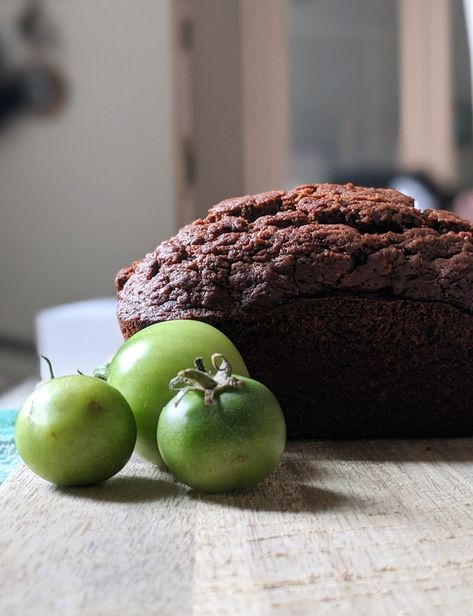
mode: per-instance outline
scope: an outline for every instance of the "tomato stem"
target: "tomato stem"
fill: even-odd
[[[243,386],[243,382],[232,375],[232,368],[230,363],[227,358],[220,354],[212,354],[211,359],[212,365],[215,373],[211,374],[206,370],[202,357],[199,357],[194,360],[195,368],[186,369],[178,372],[177,376],[172,379],[169,384],[170,389],[180,390],[180,393],[176,396],[175,405],[177,406],[184,395],[190,391],[201,391],[204,395],[204,402],[208,406],[214,402],[215,396],[225,390],[238,388]]]
[[[52,363],[49,358],[43,355],[39,356],[47,363],[50,375],[50,378],[51,380],[55,378],[54,372],[53,370]]]
[[[109,376],[110,370],[110,362],[106,362],[96,367],[93,371],[93,373],[94,377],[107,381]]]

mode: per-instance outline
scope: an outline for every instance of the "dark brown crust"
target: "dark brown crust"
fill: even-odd
[[[125,338],[155,322],[172,319],[198,319],[217,326],[235,342],[248,365],[251,375],[267,384],[283,403],[290,437],[348,437],[473,434],[472,408],[473,398],[473,225],[445,211],[416,211],[411,199],[395,191],[323,184],[301,186],[291,192],[274,192],[228,200],[213,207],[204,220],[197,220],[117,276],[118,316]]]
[[[470,223],[447,212],[428,210],[423,212],[415,209],[411,199],[393,190],[359,188],[348,185],[305,185],[289,193],[273,192],[227,200],[213,207],[205,219],[196,221],[180,230],[176,236],[158,246],[156,250],[117,275],[120,323],[136,319],[147,322],[176,318],[207,318],[217,314],[223,318],[237,318],[264,313],[270,308],[290,303],[301,298],[324,296],[328,293],[372,294],[417,300],[442,301],[473,313],[473,228]]]

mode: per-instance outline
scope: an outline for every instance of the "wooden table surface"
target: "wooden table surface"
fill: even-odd
[[[315,442],[290,444],[279,469],[257,489],[240,494],[204,496],[194,494],[145,462],[134,459],[117,477],[97,487],[61,489],[41,481],[22,466],[0,489],[0,612],[1,616],[54,615],[172,615],[361,614],[432,615],[473,614],[473,439],[421,441]]]

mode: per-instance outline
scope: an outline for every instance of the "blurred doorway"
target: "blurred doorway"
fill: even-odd
[[[288,75],[287,0],[176,0],[173,4],[175,42],[175,78],[177,213],[180,225],[204,214],[210,205],[230,196],[261,191],[284,186],[287,178],[288,142]]]
[[[456,190],[473,185],[473,155],[470,63],[463,0],[356,0],[258,0],[177,0],[176,6],[185,6],[191,45],[187,48],[190,84],[187,89],[190,102],[187,112],[192,130],[185,143],[191,144],[193,212],[202,215],[210,204],[229,195],[293,186],[298,183],[318,181],[352,181],[381,186],[408,175],[406,186],[419,183],[431,197],[423,203],[449,207]]]

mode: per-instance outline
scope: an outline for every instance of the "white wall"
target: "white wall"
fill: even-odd
[[[51,12],[62,31],[64,42],[64,63],[72,88],[70,105],[58,119],[21,121],[7,134],[0,135],[0,334],[27,340],[33,337],[33,315],[41,308],[58,303],[114,294],[114,276],[118,269],[151,250],[174,232],[172,131],[170,0],[69,0],[64,2],[50,1]],[[0,25],[5,26],[20,4],[17,0],[3,0],[0,4]]]

